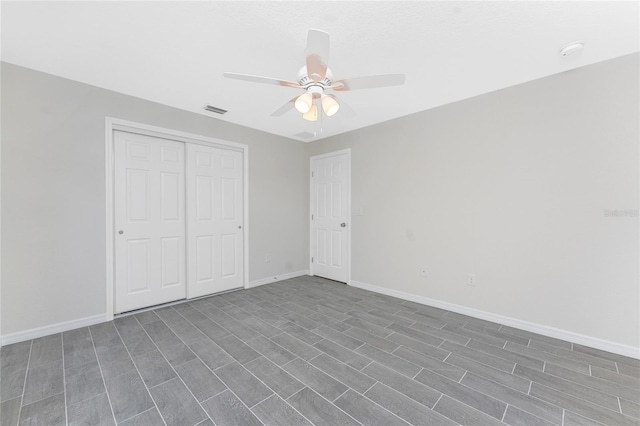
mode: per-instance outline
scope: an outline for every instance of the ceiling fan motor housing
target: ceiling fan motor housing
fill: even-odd
[[[330,87],[333,81],[333,75],[330,69],[327,67],[325,77],[322,81],[315,82],[308,76],[307,67],[303,66],[298,73],[298,82],[302,87],[306,89],[310,86],[315,85],[319,86],[323,89]]]

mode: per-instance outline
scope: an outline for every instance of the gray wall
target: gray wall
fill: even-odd
[[[638,53],[497,91],[311,144],[310,156],[346,148],[352,148],[352,206],[363,209],[363,215],[352,218],[352,279],[366,283],[636,347],[640,346],[639,234],[638,217],[605,217],[604,209],[639,209],[639,77]],[[465,285],[468,272],[476,274],[477,288]],[[419,267],[428,266],[428,278],[419,277]]]
[[[353,208],[362,208],[364,214],[353,218],[353,280],[633,346],[640,346],[638,217],[605,217],[604,210],[639,209],[638,55],[634,54],[473,98],[308,145],[8,64],[2,64],[2,331],[6,334],[105,313],[104,115],[248,144],[250,148],[250,281],[308,268],[308,156],[346,148],[352,148]],[[467,272],[477,273],[477,288],[465,286]],[[429,277],[419,277],[419,267],[428,265]],[[272,253],[272,263],[264,263],[264,253]]]
[[[8,64],[2,63],[2,166],[2,221],[1,334],[3,335],[104,313],[106,305],[105,260],[105,183],[104,123],[107,116],[198,134],[249,145],[249,280],[256,280],[308,268],[308,148],[306,144],[242,127],[214,119]],[[271,253],[271,264],[264,263],[265,252]]]

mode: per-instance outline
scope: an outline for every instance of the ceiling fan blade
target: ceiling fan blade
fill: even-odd
[[[271,114],[271,116],[280,116],[287,112],[295,107],[295,102],[298,97],[299,96],[296,96],[283,105]]]
[[[330,38],[328,33],[318,30],[310,29],[308,33],[307,44],[305,51],[307,72],[308,76],[316,83],[325,79],[329,57],[329,48]]]
[[[358,90],[363,89],[385,87],[401,85],[405,84],[406,76],[403,74],[389,74],[385,75],[379,75],[358,77],[336,81],[329,87],[332,89],[338,91]]]
[[[301,88],[300,83],[290,81],[282,80],[259,76],[226,72],[222,74],[224,77],[229,78],[247,81],[281,86],[297,88]]]

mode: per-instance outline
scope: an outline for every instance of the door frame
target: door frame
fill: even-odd
[[[115,211],[115,190],[114,186],[115,168],[114,141],[114,131],[121,131],[166,139],[181,142],[198,144],[241,152],[243,156],[243,228],[244,232],[243,239],[243,287],[247,289],[249,265],[249,256],[248,183],[248,154],[249,147],[246,145],[200,135],[120,119],[106,116],[105,121],[105,182],[106,224],[105,228],[106,244],[106,321],[113,320],[115,309]],[[190,184],[185,173],[185,185]],[[188,259],[188,247],[184,247]],[[187,286],[187,298],[189,298],[189,290]],[[188,283],[188,267],[186,271]],[[187,212],[185,204],[185,219]]]
[[[346,154],[349,171],[346,184],[347,197],[347,206],[346,206],[348,221],[346,236],[347,240],[347,248],[346,252],[347,270],[346,284],[351,286],[351,237],[352,233],[351,192],[351,148],[335,151],[310,157],[310,169],[309,174],[310,194],[309,205],[310,209],[309,218],[309,275],[314,276],[314,264],[311,260],[314,242],[313,229],[313,222],[311,218],[313,202],[313,179],[312,175],[314,161],[317,160]]]

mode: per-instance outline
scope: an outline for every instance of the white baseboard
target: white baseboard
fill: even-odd
[[[37,338],[82,327],[93,325],[104,322],[108,320],[106,314],[102,314],[93,316],[32,329],[8,334],[0,337],[0,346],[7,345]],[[302,270],[279,275],[249,282],[246,287],[247,289],[270,283],[297,277],[308,275],[309,270]]]
[[[485,320],[505,325],[543,335],[564,340],[578,344],[625,356],[637,359],[640,359],[640,348],[635,347],[552,327],[517,319],[463,306],[387,288],[356,281],[352,280],[349,284],[354,287],[410,301]]]
[[[33,339],[78,328],[98,324],[106,321],[106,314],[101,314],[74,320],[68,321],[37,328],[27,330],[8,334],[0,337],[1,346],[16,343]]]
[[[302,271],[297,271],[266,278],[261,279],[252,281],[248,283],[246,287],[247,289],[267,284],[297,277],[304,276],[309,274],[309,270],[300,270]]]

